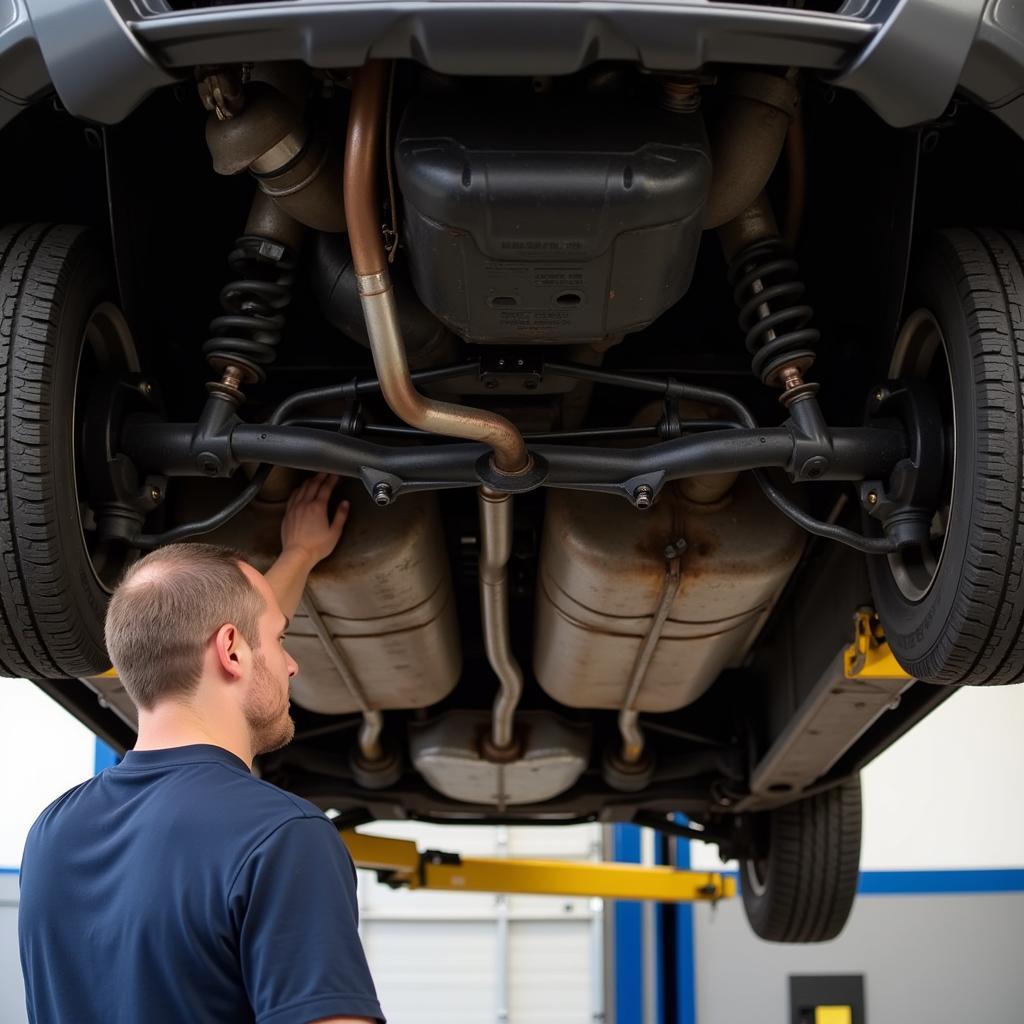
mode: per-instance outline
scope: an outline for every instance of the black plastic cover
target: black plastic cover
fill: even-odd
[[[482,343],[587,342],[636,331],[652,322],[684,294],[691,278],[701,234],[703,208],[711,181],[711,160],[700,114],[675,114],[638,104],[611,105],[597,101],[575,107],[522,104],[510,112],[480,103],[439,105],[422,99],[409,106],[397,133],[396,159],[405,212],[402,229],[420,301],[465,339]]]

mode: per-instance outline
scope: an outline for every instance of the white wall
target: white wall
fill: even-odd
[[[589,1020],[599,983],[592,955],[593,922],[601,910],[599,902],[520,896],[503,903],[492,895],[392,892],[368,876],[360,880],[365,942],[391,1024],[487,1023],[497,1018],[499,919],[507,922],[508,1024],[573,1024]],[[1024,776],[1024,688],[1020,687],[962,690],[864,772],[865,813],[863,865],[867,869],[1024,867],[1024,816],[1018,815],[1020,781]],[[50,800],[93,773],[94,737],[28,682],[0,680],[0,866],[17,866],[28,825]],[[412,838],[421,846],[492,856],[500,844],[498,830],[378,822],[366,831]],[[504,850],[515,856],[585,856],[597,840],[595,829],[509,829]],[[740,931],[747,935],[738,903],[718,909],[719,934],[735,916],[737,932],[729,937],[723,957],[726,973],[735,967]],[[715,978],[705,927],[714,928],[715,915],[707,908],[698,908],[700,975]],[[1,941],[0,986],[10,993],[19,982],[15,943]],[[707,1002],[716,985],[699,991],[704,1024],[731,1024],[732,1017],[714,1014]],[[713,847],[692,844],[695,866],[718,866]],[[876,924],[868,929],[882,948],[892,948]],[[952,909],[941,927],[956,934],[958,922]],[[749,957],[761,957],[767,947],[759,943]],[[1020,949],[1024,935],[1018,928],[1014,945]],[[16,1024],[17,1017],[4,1016],[3,1024]],[[957,982],[971,990],[969,977]],[[845,947],[831,946],[835,958]],[[2,919],[13,921],[13,908]]]
[[[1024,815],[1020,815],[1020,787],[1024,774],[1024,686],[966,688],[953,695],[907,735],[868,766],[862,774],[864,817],[861,864],[863,870],[895,870],[1024,867]],[[692,863],[699,868],[721,868],[715,847],[692,843]]]
[[[600,928],[602,909],[598,901],[522,896],[504,900],[491,894],[394,891],[378,883],[370,872],[359,872],[363,940],[389,1024],[483,1024],[497,1020],[501,1002],[507,1011],[506,1024],[581,1024],[591,1021],[595,1003],[603,994],[595,952],[594,927]],[[24,680],[0,680],[0,869],[19,866],[26,833],[37,815],[55,798],[93,774],[95,755],[94,735],[38,689]],[[596,825],[560,829],[443,827],[412,823],[377,823],[366,831],[415,840],[421,849],[436,848],[464,854],[586,858],[599,850],[599,830]],[[16,934],[16,874],[0,875],[0,987],[7,995],[0,1000],[0,1023],[17,1024],[24,1020]],[[498,940],[501,929],[507,935],[504,956]],[[500,1001],[503,975],[508,994]]]
[[[1024,867],[1024,816],[1020,815],[1024,757],[1024,686],[965,688],[937,708],[925,721],[877,759],[862,773],[865,810],[862,862],[864,869]]]
[[[360,911],[364,941],[388,1024],[587,1024],[603,1011],[601,968],[602,902],[575,898],[395,890],[376,884],[372,873],[360,872]],[[420,849],[437,849],[471,856],[558,859],[597,859],[600,849],[600,828],[590,825],[559,828],[527,827],[512,828],[440,826],[403,821],[366,825],[361,832],[414,840]]]
[[[92,776],[95,758],[94,735],[34,685],[24,680],[0,679],[0,868],[19,867],[27,830],[41,811],[65,791]]]

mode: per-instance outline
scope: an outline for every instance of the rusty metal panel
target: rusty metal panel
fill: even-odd
[[[436,495],[411,493],[387,508],[378,508],[358,484],[345,482],[338,486],[352,503],[343,538],[336,551],[313,570],[306,589],[362,688],[370,706],[378,710],[423,707],[440,701],[454,687],[461,671],[461,650],[448,562]],[[289,628],[287,647],[301,669],[291,684],[295,703],[323,714],[353,713],[360,710],[344,685],[308,618],[299,609]],[[255,567],[266,570],[280,551],[279,531],[284,502],[258,502],[247,509],[210,540],[230,544],[248,553]]]
[[[540,685],[555,699],[574,707],[615,709],[622,706],[634,660],[656,610],[665,574],[665,548],[670,542],[685,539],[680,586],[634,706],[639,712],[665,712],[695,701],[725,668],[742,660],[799,557],[804,540],[802,531],[768,504],[752,479],[744,476],[721,502],[702,506],[688,500],[677,485],[669,487],[654,508],[642,514],[616,497],[556,490],[548,493],[538,588],[534,667]]]

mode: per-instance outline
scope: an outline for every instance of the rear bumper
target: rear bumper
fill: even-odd
[[[371,58],[412,59],[442,73],[471,75],[566,74],[599,60],[633,61],[656,71],[688,71],[708,63],[795,66],[819,71],[838,86],[858,92],[890,125],[907,126],[939,117],[960,83],[1024,133],[1024,90],[1007,89],[1006,82],[1024,82],[1024,18],[1009,0],[850,0],[835,14],[704,0],[435,0],[293,0],[172,12],[163,0],[0,0],[0,20],[5,7],[10,15],[0,31],[0,124],[52,86],[72,114],[101,123],[117,123],[153,91],[195,65],[293,59],[317,67],[351,68]]]

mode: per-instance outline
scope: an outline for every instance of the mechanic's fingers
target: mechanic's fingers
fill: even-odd
[[[326,500],[333,491],[338,481],[338,477],[324,473],[318,475],[318,487],[316,496],[318,500]]]
[[[351,503],[347,500],[343,500],[338,506],[331,522],[331,531],[340,534],[347,520]]]
[[[293,493],[297,503],[301,501],[311,501],[315,499],[322,474],[318,474],[307,478]]]

